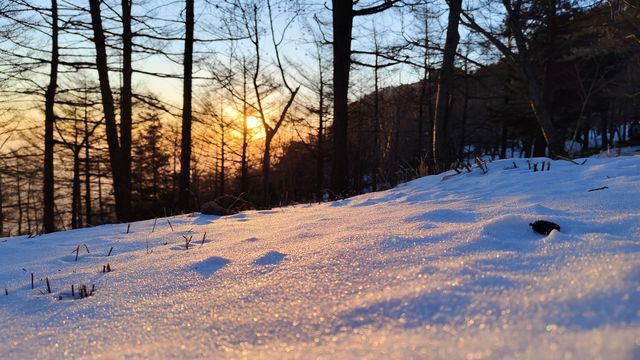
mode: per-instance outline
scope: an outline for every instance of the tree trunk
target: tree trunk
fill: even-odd
[[[32,229],[30,213],[31,213],[30,209],[31,205],[31,193],[33,177],[29,177],[29,179],[27,184],[27,188],[26,205],[25,203],[26,211],[27,232],[30,236],[32,233]]]
[[[153,161],[152,168],[152,199],[154,203],[154,207],[157,206],[157,202],[159,201],[160,185],[159,187],[160,177],[160,165],[158,160],[158,140],[157,138],[159,135],[155,129],[154,134],[152,150],[152,157]]]
[[[541,89],[537,82],[535,72],[532,65],[527,62],[529,61],[524,61],[523,68],[525,75],[527,86],[527,90],[530,101],[530,105],[535,115],[542,132],[543,137],[549,148],[552,157],[566,155],[564,148],[564,137],[560,131],[555,126],[552,119],[551,114],[543,98]]]
[[[374,105],[373,128],[373,146],[372,150],[373,162],[372,170],[371,174],[372,178],[372,191],[377,191],[377,180],[379,169],[380,158],[379,151],[379,130],[380,126],[379,109],[379,81],[378,74],[379,76],[378,59],[378,50],[377,39],[374,39],[376,46],[376,52],[374,70]],[[376,37],[375,33],[373,37]]]
[[[248,161],[247,157],[248,141],[247,104],[247,71],[245,59],[243,57],[243,120],[242,143],[241,166],[241,190],[242,196],[246,197],[248,192]]]
[[[530,62],[528,49],[522,27],[524,27],[520,19],[520,9],[512,9],[509,0],[503,0],[503,3],[509,14],[508,21],[508,25],[515,40],[518,51],[515,59],[519,66],[519,69],[525,80],[527,87],[527,91],[531,107],[535,115],[545,140],[548,146],[552,157],[566,155],[564,148],[564,137],[562,133],[554,124],[552,115],[544,96],[542,89],[538,83],[539,77],[534,65]]]
[[[98,185],[98,198],[100,217],[100,222],[103,223],[105,222],[105,218],[104,203],[102,193],[102,176],[100,166],[100,162],[97,163]]]
[[[423,147],[424,147],[426,151],[425,161],[431,169],[433,162],[433,138],[434,116],[435,112],[433,94],[433,88],[430,74],[426,85],[427,103],[427,121],[425,127],[427,132],[425,137],[426,143]],[[430,168],[429,173],[433,172]]]
[[[500,143],[500,159],[506,159],[507,155],[506,153],[507,151],[507,144],[508,130],[507,125],[506,125],[504,120],[503,119],[500,126],[501,130]]]
[[[17,198],[18,216],[18,235],[21,235],[22,233],[23,214],[22,203],[21,184],[20,169],[17,158],[16,161],[16,194]]]
[[[607,131],[608,133],[608,110],[607,110],[600,112],[600,121],[601,143],[601,150],[605,151],[609,148],[608,136]]]
[[[44,147],[44,159],[43,170],[44,174],[43,185],[43,229],[46,234],[55,231],[54,208],[54,135],[54,127],[55,117],[54,110],[56,89],[57,89],[58,64],[59,60],[58,35],[59,31],[58,24],[57,0],[52,0],[51,4],[52,16],[52,40],[51,59],[49,84],[45,94],[45,124]]]
[[[266,134],[265,139],[265,146],[263,156],[262,170],[263,176],[263,193],[264,195],[263,200],[263,204],[265,208],[270,208],[271,197],[269,185],[270,185],[270,152],[271,142],[272,138],[270,134]]]
[[[324,94],[324,81],[323,76],[320,55],[318,58],[320,74],[319,101],[318,122],[319,120],[317,136],[318,140],[316,155],[316,195],[320,201],[323,197],[324,171]]]
[[[220,194],[223,195],[225,194],[225,145],[226,147],[225,140],[225,128],[224,123],[222,123],[221,128],[221,146],[220,144],[221,149],[220,162],[221,162],[220,169],[220,178],[219,180]]]
[[[349,166],[347,134],[348,130],[348,93],[351,58],[351,49],[353,14],[353,0],[333,0],[333,44],[334,66],[333,70],[334,102],[333,141],[332,188],[336,195],[345,194],[348,188],[348,170]]]
[[[90,151],[89,137],[88,118],[87,112],[85,107],[84,123],[85,143],[84,171],[85,189],[85,219],[87,225],[92,225],[93,221],[92,216],[91,191],[91,184]]]
[[[175,201],[177,200],[178,192],[178,183],[179,175],[177,169],[178,150],[179,148],[178,143],[178,139],[177,128],[174,128],[172,146],[173,144],[172,169],[172,193]]]
[[[185,27],[186,31],[185,34],[184,63],[183,102],[182,127],[180,169],[179,194],[179,202],[180,210],[188,212],[191,208],[191,195],[190,191],[191,153],[192,102],[192,79],[194,28],[194,0],[185,0]]]
[[[438,172],[446,171],[451,164],[450,145],[445,137],[445,130],[447,126],[447,116],[449,99],[455,76],[455,69],[454,64],[455,56],[460,37],[458,30],[462,0],[451,0],[449,4],[449,12],[447,32],[443,58],[442,68],[439,75],[432,137],[433,139],[433,154],[434,158],[433,165],[437,173]]]
[[[130,213],[132,185],[131,185],[132,149],[132,77],[132,43],[131,20],[131,0],[122,0],[122,22],[123,28],[122,39],[123,43],[122,76],[122,83],[120,117],[120,146],[121,192],[122,212],[123,210],[125,220],[128,220]]]
[[[582,137],[583,141],[581,151],[586,154],[589,150],[590,134],[590,127],[588,123],[587,123],[584,127],[582,131]]]
[[[464,86],[464,97],[462,113],[462,119],[460,137],[460,142],[458,148],[457,154],[458,160],[463,158],[466,140],[466,129],[468,117],[469,99],[470,92],[469,89],[469,80],[468,61],[465,60],[464,73],[465,71]]]
[[[533,157],[545,157],[546,155],[546,151],[547,143],[546,143],[544,135],[541,129],[538,129],[537,133],[536,134],[534,142]]]
[[[424,29],[425,29],[424,47],[425,51],[423,59],[423,73],[420,92],[418,115],[418,138],[417,165],[419,166],[424,159],[426,151],[424,142],[425,136],[425,103],[427,100],[427,95],[429,95],[429,104],[431,101],[430,94],[428,94],[428,88],[430,64],[429,49],[429,35],[428,18],[425,13]],[[428,105],[427,109],[431,108]],[[428,125],[427,128],[431,128]]]
[[[81,208],[80,201],[80,168],[79,149],[75,148],[73,151],[73,171],[72,194],[72,204],[71,225],[72,229],[80,228],[79,219],[80,218],[79,209]]]
[[[118,136],[113,96],[110,85],[109,76],[109,71],[107,59],[105,37],[101,19],[100,0],[89,0],[96,53],[96,64],[98,73],[104,117],[106,128],[106,133],[115,199],[116,215],[119,221],[126,221],[129,215],[130,199],[125,193],[126,187],[123,172],[124,163],[121,154]]]
[[[401,170],[400,162],[399,149],[402,147],[400,143],[401,123],[401,118],[404,111],[403,105],[399,102],[395,102],[394,121],[394,135],[392,151],[393,166],[392,166],[390,174],[386,174],[386,178],[388,178],[392,188],[397,186],[399,179],[399,173]]]
[[[418,119],[418,126],[417,130],[418,134],[417,145],[418,150],[417,151],[416,161],[418,164],[423,160],[424,152],[424,136],[425,138],[424,129],[424,104],[426,97],[426,85],[427,77],[426,73],[427,71],[425,68],[425,73],[422,80],[419,100]]]
[[[609,140],[608,140],[610,147],[614,147],[615,145],[615,138],[616,128],[615,124],[618,112],[615,103],[612,108],[611,108],[609,112],[608,131]]]
[[[3,189],[2,178],[2,174],[0,171],[0,237],[4,237],[4,221],[3,200]]]

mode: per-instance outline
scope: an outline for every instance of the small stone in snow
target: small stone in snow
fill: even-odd
[[[545,235],[549,235],[554,228],[555,230],[560,231],[560,227],[558,224],[548,221],[542,220],[538,220],[533,223],[528,224],[530,225],[535,232]]]

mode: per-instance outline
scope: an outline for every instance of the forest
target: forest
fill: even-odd
[[[477,158],[544,157],[569,159],[640,143],[640,3],[634,0],[332,0],[188,0],[176,2],[96,0],[0,0],[0,236],[35,234],[198,211],[211,200],[227,211],[268,208],[306,202],[317,202],[386,189],[418,177],[461,167]]]

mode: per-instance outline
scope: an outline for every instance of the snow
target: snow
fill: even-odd
[[[142,222],[133,223],[127,235],[127,224],[108,225],[29,238],[19,237],[0,239],[0,359],[81,357],[86,358],[438,358],[448,359],[519,358],[599,358],[640,359],[640,155],[589,158],[583,166],[566,161],[552,161],[550,171],[532,172],[523,158],[489,162],[487,175],[476,169],[443,180],[443,175],[421,178],[388,191],[369,194],[331,203],[301,205],[267,211],[250,211],[223,218],[194,214],[161,219]],[[528,224],[541,218],[561,225],[547,237],[533,232]],[[96,285],[93,296],[75,300],[71,295],[71,284]],[[91,253],[82,248],[76,262],[73,250],[85,243]],[[52,294],[46,292],[45,276],[50,279]],[[35,273],[35,289],[31,290],[31,273]],[[184,238],[193,237],[187,251]],[[108,263],[113,272],[101,272]],[[550,161],[540,158],[530,162]]]

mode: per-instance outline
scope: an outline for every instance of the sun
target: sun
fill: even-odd
[[[254,116],[247,116],[246,121],[247,119],[247,128],[249,129],[253,129],[257,128],[262,125],[261,124],[258,118]]]
[[[257,133],[260,129],[262,127],[262,123],[258,117],[252,115],[246,116],[247,125],[247,129]],[[239,119],[241,124],[243,119],[242,113],[233,108],[229,106],[230,107],[225,107],[223,116],[231,118]]]

